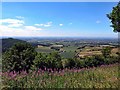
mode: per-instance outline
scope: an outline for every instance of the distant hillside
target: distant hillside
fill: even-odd
[[[19,42],[22,43],[27,43],[27,42],[22,40],[10,38],[4,38],[6,39],[2,39],[2,52],[4,52],[14,45],[14,44]]]

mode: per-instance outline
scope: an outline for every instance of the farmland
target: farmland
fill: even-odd
[[[69,69],[62,70],[58,72],[55,71],[51,73],[49,73],[45,71],[40,70],[37,72],[32,72],[28,74],[24,72],[20,74],[8,74],[7,72],[2,74],[3,82],[2,88],[21,88],[118,88],[118,64],[113,64],[111,65],[102,65],[101,67],[93,68],[74,69],[69,70]]]
[[[37,39],[33,42],[28,42],[30,40],[25,40],[29,43],[18,43],[12,47],[11,48],[7,53],[4,53],[3,58],[3,70],[1,74],[2,78],[2,88],[32,88],[118,88],[118,53],[119,55],[118,50],[116,43],[112,40],[106,43],[106,41],[99,41],[98,43],[98,40],[93,42],[90,40],[89,41],[85,40],[81,41],[80,39],[75,40],[73,39],[68,40],[64,39],[65,40],[57,39],[56,41],[55,37],[53,40],[49,39],[41,40]],[[105,48],[110,47],[111,51],[104,55],[102,51]],[[28,64],[27,60],[31,60],[31,63]],[[32,47],[33,43],[37,46]],[[83,55],[84,57],[83,59],[82,57],[78,55]],[[14,60],[13,63],[11,63],[11,60]],[[22,48],[24,50],[18,49],[22,47]],[[29,65],[29,68],[25,67]]]
[[[27,42],[32,43],[36,43],[36,51],[40,53],[46,53],[57,52],[62,56],[60,57],[67,58],[72,58],[77,55],[77,56],[81,58],[82,57],[90,56],[95,55],[100,55],[102,54],[101,51],[103,48],[107,46],[112,47],[112,51],[111,55],[116,55],[116,52],[118,52],[117,49],[119,49],[115,47],[117,47],[117,40],[111,39],[106,40],[105,38],[105,40],[97,39],[88,39],[72,38],[48,38],[50,39],[46,38],[40,39],[39,38],[37,39],[31,40],[33,39],[26,40]]]

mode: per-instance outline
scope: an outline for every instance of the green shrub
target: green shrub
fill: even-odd
[[[44,55],[41,53],[37,53],[37,54],[34,61],[33,69],[40,69],[38,68],[44,69],[45,66],[46,68],[47,64],[46,55]]]
[[[108,47],[106,47],[102,49],[102,53],[105,58],[109,57],[111,53],[111,49],[108,45]]]
[[[104,60],[105,58],[101,55],[96,55],[94,56],[93,57],[94,61],[93,62],[94,66],[96,67],[101,65],[104,64]]]
[[[16,44],[11,47],[13,48],[11,48],[7,51],[4,53],[2,60],[3,65],[2,66],[3,71],[14,71],[19,72],[23,70],[26,70],[28,72],[32,65],[33,65],[33,61],[35,57],[36,53],[35,49],[30,44],[26,43],[16,43]]]
[[[47,56],[48,68],[53,68],[51,69],[58,68],[58,69],[62,68],[62,64],[61,57],[57,52],[52,52],[54,53],[51,53]]]
[[[77,59],[76,62],[76,68],[84,68],[85,66],[85,62],[86,61]]]
[[[87,57],[87,59],[86,57],[84,61],[85,63],[85,67],[93,67],[94,65],[94,58],[92,57]]]
[[[76,63],[74,59],[73,58],[69,58],[68,61],[68,68],[72,68],[75,67]]]
[[[42,53],[38,53],[36,57],[35,56],[34,65],[36,69],[42,68],[40,69],[49,68],[53,68],[51,69],[58,68],[58,69],[62,68],[62,63],[60,55],[56,52],[52,52],[54,53],[51,53],[47,55],[43,55]]]

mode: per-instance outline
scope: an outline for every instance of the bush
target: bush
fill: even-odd
[[[85,66],[85,62],[86,61],[77,59],[76,62],[76,68],[84,68]]]
[[[58,68],[58,69],[62,68],[62,64],[61,57],[57,52],[52,52],[54,53],[51,53],[47,56],[48,68],[53,68],[51,69]]]
[[[54,68],[56,68],[61,69],[62,67],[62,63],[61,58],[59,54],[55,52],[51,53],[47,55],[44,55],[40,53],[39,52],[35,58],[34,63],[35,68],[37,69],[42,68],[40,69],[50,68],[54,70]]]
[[[89,57],[85,58],[85,62],[84,60],[85,63],[85,67],[93,67],[94,65],[94,58],[92,57]]]
[[[111,49],[108,45],[108,47],[103,48],[102,53],[105,58],[109,57],[111,53]]]
[[[73,58],[69,58],[68,61],[68,68],[70,68],[70,69],[74,67],[75,67],[76,63],[74,59]]]
[[[37,54],[34,61],[33,69],[39,69],[39,68],[43,69],[47,66],[46,55],[44,55],[41,53],[37,53]]]
[[[69,69],[76,67],[76,64],[75,59],[71,58],[67,59],[62,59],[62,62],[63,68],[71,68]]]
[[[116,56],[110,56],[106,58],[102,55],[94,55],[96,56],[87,57],[84,59],[77,58],[71,59],[73,58],[69,59],[64,59],[62,60],[62,64],[64,68],[75,68],[73,67],[78,68],[84,68],[88,67],[86,68],[91,67],[95,67],[103,65],[108,64],[118,63],[118,57]]]
[[[36,54],[35,50],[30,44],[26,43],[15,43],[17,44],[13,45],[11,49],[8,50],[10,51],[6,51],[3,56],[2,63],[3,63],[2,68],[3,66],[3,71],[15,71],[20,73],[20,71],[25,70],[28,72],[29,72],[29,70],[33,64],[33,60],[34,60]]]
[[[63,68],[67,68],[69,65],[68,59],[62,59],[62,64]]]
[[[118,63],[119,59],[118,60],[118,56],[110,56],[109,58],[105,58],[105,62],[104,60],[105,64],[109,64]]]
[[[98,55],[94,56],[93,57],[94,61],[93,62],[95,67],[99,66],[104,64],[104,60],[105,58],[101,55],[98,56]]]

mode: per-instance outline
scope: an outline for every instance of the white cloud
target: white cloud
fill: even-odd
[[[24,21],[23,20],[13,19],[2,19],[4,20],[0,20],[0,23],[3,23],[1,24],[0,25],[0,29],[1,27],[0,32],[2,35],[3,36],[30,36],[41,35],[41,32],[40,31],[44,29],[40,28],[39,28],[35,26],[30,25],[32,26],[27,25],[29,26],[26,26]]]
[[[16,18],[20,19],[24,19],[24,17],[20,16],[16,16]]]
[[[23,20],[13,19],[8,19],[10,18],[6,19],[0,20],[0,23],[5,23],[14,24],[19,23],[24,24],[24,21]]]
[[[34,26],[24,26],[25,30],[43,30],[40,28],[38,28]]]
[[[99,20],[96,21],[97,25],[98,24],[102,22]]]
[[[44,26],[44,24],[33,24],[36,26]]]
[[[50,27],[52,23],[53,22],[49,22],[46,24],[44,24],[44,27]]]
[[[52,26],[52,22],[49,22],[45,24],[35,24],[35,26],[41,26],[48,27]]]
[[[0,23],[3,25],[7,25],[9,27],[19,27],[23,25],[24,23],[24,21],[23,20],[13,19],[7,18],[9,19],[4,19],[0,20]]]
[[[59,26],[63,26],[63,24],[59,24]]]
[[[8,27],[20,27],[24,25],[22,24],[12,24],[8,25]]]
[[[38,36],[43,34],[39,31],[41,31],[43,29],[32,26],[24,26],[20,28],[9,27],[4,25],[0,25],[0,28],[3,28],[1,29],[0,30],[0,34],[1,32],[2,36]]]

